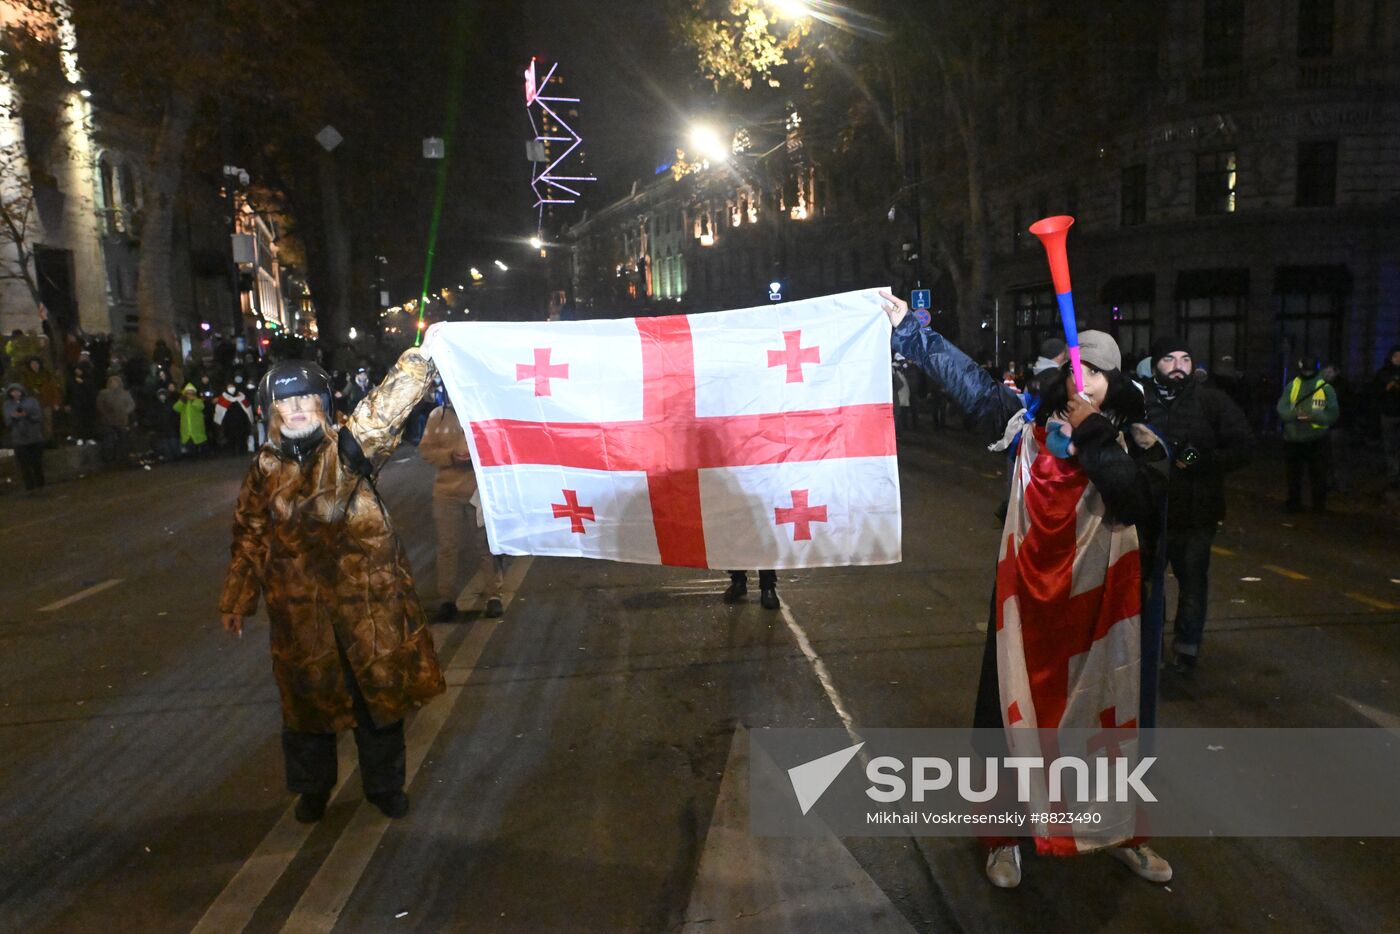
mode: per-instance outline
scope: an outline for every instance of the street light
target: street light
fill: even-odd
[[[713,163],[725,163],[731,155],[731,147],[724,144],[718,132],[712,127],[704,125],[696,125],[691,128],[689,136],[692,147],[697,155]]]
[[[353,341],[357,339],[358,335],[356,328],[352,327],[348,329],[348,338]]]
[[[498,259],[494,261],[494,265],[502,271],[508,271],[508,266],[504,263]]]
[[[813,16],[814,10],[803,0],[769,0],[769,5],[777,16],[784,19],[797,20]]]
[[[533,249],[541,249],[543,245],[542,239],[538,236],[533,236],[529,239],[529,243]]]

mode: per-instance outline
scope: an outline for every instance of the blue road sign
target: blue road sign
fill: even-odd
[[[928,327],[931,323],[931,316],[928,310],[922,308],[915,310],[914,314],[921,327]]]
[[[777,291],[769,291],[769,297],[771,301],[777,302],[782,300],[782,293]]]
[[[910,304],[913,309],[928,309],[931,305],[931,293],[929,289],[917,289],[912,291]]]

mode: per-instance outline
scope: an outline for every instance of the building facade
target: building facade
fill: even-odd
[[[1303,353],[1337,363],[1354,376],[1371,373],[1400,331],[1400,6],[1349,0],[1176,0],[1168,5],[1149,95],[1137,102],[1136,118],[1067,157],[1047,157],[1032,127],[998,171],[989,203],[995,238],[991,283],[1000,358],[1027,360],[1043,337],[1059,331],[1059,318],[1042,250],[1025,228],[1038,217],[1065,212],[1077,217],[1068,242],[1078,315],[1084,323],[1114,332],[1126,355],[1139,359],[1156,333],[1185,336],[1203,367],[1226,365],[1274,384]]]

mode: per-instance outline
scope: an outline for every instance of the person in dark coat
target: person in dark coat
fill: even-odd
[[[90,357],[84,350],[70,372],[67,389],[67,405],[70,416],[69,431],[72,437],[78,444],[95,443],[98,439],[98,422],[97,401],[99,390]]]
[[[1392,489],[1400,489],[1400,345],[1395,345],[1388,354],[1386,362],[1377,373],[1373,382],[1374,402],[1379,415],[1382,440],[1385,455],[1388,485]]]
[[[25,492],[34,493],[45,485],[42,460],[45,443],[41,406],[22,384],[16,382],[9,385],[3,407],[3,423],[9,434],[9,444],[14,450]]]
[[[1166,545],[1168,560],[1180,587],[1172,644],[1177,669],[1185,672],[1194,666],[1199,655],[1206,618],[1211,544],[1225,513],[1224,479],[1228,472],[1242,467],[1249,459],[1253,439],[1244,412],[1225,392],[1193,378],[1193,360],[1189,346],[1180,338],[1164,335],[1153,342],[1150,353],[1154,374],[1146,389],[1147,421],[1166,438],[1174,455],[1168,494]]]

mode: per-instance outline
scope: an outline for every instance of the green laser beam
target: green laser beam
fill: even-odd
[[[448,166],[453,153],[461,90],[466,60],[467,20],[465,7],[459,7],[456,19],[456,40],[454,47],[444,130],[444,152],[437,169],[434,196],[420,297],[414,347],[421,346],[425,329],[425,321],[428,293],[448,178]]]

